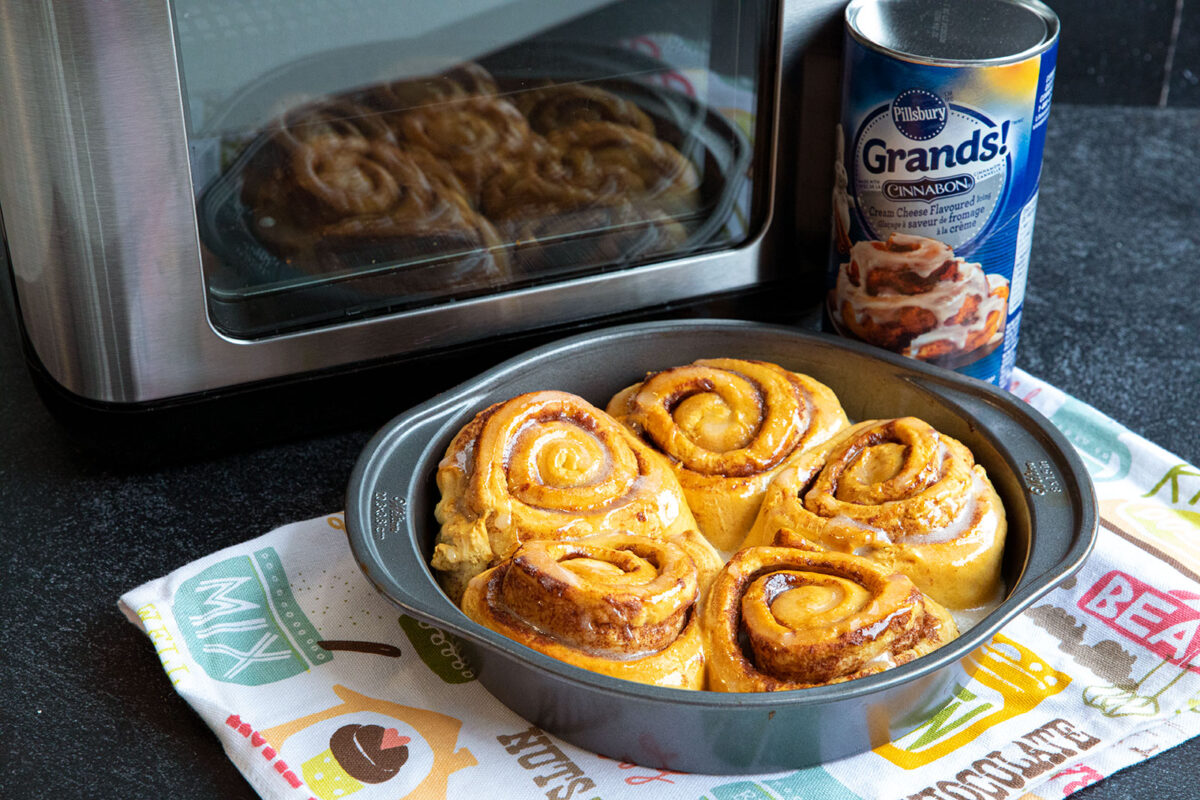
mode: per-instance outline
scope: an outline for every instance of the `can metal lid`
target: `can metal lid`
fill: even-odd
[[[1059,21],[1053,11],[1038,0],[853,0],[846,9],[846,23],[853,36],[864,44],[900,57],[933,64],[958,65],[1000,64],[1024,60],[1047,48],[1058,37]]]

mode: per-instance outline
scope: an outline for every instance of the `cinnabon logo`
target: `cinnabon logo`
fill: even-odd
[[[917,200],[929,203],[942,198],[969,193],[975,186],[975,180],[971,175],[962,174],[939,179],[925,178],[909,181],[884,181],[883,192],[888,199],[897,201]]]

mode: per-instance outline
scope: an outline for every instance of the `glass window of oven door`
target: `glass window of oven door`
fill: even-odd
[[[397,3],[392,0],[174,0],[172,6],[210,319],[225,335],[254,339],[506,292],[738,246],[758,234],[765,216],[777,9],[773,3],[708,0],[462,0],[452,3]]]

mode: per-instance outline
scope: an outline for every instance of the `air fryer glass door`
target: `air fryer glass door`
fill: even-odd
[[[227,337],[254,339],[508,292],[738,246],[759,233],[766,209],[777,10],[774,3],[710,0],[579,0],[551,4],[534,0],[473,0],[436,4],[402,4],[387,0],[309,0],[305,3],[177,0],[172,4],[210,321]]]

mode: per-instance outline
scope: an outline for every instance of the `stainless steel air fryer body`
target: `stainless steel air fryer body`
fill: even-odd
[[[831,125],[835,115],[840,2],[831,0],[761,4],[712,3],[724,13],[761,20],[758,145],[754,153],[756,212],[745,238],[733,244],[584,275],[369,316],[347,307],[340,319],[308,328],[276,326],[246,337],[216,325],[205,263],[214,257],[200,227],[199,139],[191,131],[196,105],[189,96],[180,23],[199,27],[201,12],[224,13],[236,24],[257,25],[285,39],[304,26],[282,25],[295,10],[283,3],[194,3],[177,0],[134,4],[60,0],[43,3],[0,0],[0,109],[0,202],[19,317],[34,358],[61,389],[87,402],[136,407],[218,390],[504,336],[513,333],[761,285],[806,263],[794,254],[795,233],[823,242],[827,223]],[[473,28],[462,37],[473,42],[485,31],[495,40],[475,48],[521,41],[531,31],[513,29],[512,19],[538,20],[613,5],[596,1],[565,4],[553,13],[531,0],[479,2]],[[798,297],[798,307],[817,301]],[[814,251],[812,269],[823,255]]]

